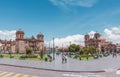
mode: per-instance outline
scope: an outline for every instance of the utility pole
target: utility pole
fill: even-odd
[[[49,55],[51,53],[50,42],[49,43],[49,53],[48,51]]]
[[[55,48],[54,45],[55,47],[54,40],[54,36],[53,38],[53,60],[55,60]]]
[[[10,50],[9,55],[10,53],[10,59],[12,56],[11,53],[12,55],[11,49],[12,51],[11,44],[11,38],[10,41]]]

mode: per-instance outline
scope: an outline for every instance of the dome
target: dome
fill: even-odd
[[[33,37],[32,35],[31,39],[35,39],[34,35]]]
[[[44,37],[45,36],[41,33],[40,33],[36,36],[40,36]]]
[[[24,32],[20,29],[15,33],[18,34],[24,34]]]
[[[99,36],[101,35],[97,32],[93,35],[98,36]]]

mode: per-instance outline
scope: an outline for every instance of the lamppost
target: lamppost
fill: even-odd
[[[63,45],[62,43],[62,57],[64,53]]]
[[[68,47],[69,55],[71,55],[70,50]],[[71,40],[69,43],[69,48],[71,45]]]
[[[4,53],[5,55],[6,47],[6,41],[5,39],[4,49]]]
[[[10,41],[10,51],[9,54],[11,59],[12,55],[10,54],[12,54],[11,49],[12,51],[11,46],[11,38]]]
[[[64,50],[63,49],[63,43],[62,46],[62,64],[64,60],[63,55]]]
[[[54,36],[53,38],[53,60],[55,60],[55,53],[54,42]]]
[[[48,51],[49,55],[51,52],[50,45],[50,41],[49,44],[49,53]]]

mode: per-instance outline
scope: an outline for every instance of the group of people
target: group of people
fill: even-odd
[[[62,63],[67,63],[67,57],[64,55],[62,55]]]

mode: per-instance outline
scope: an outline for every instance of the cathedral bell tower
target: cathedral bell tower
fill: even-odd
[[[88,47],[89,45],[89,41],[90,37],[87,33],[84,37],[85,43],[85,47]]]
[[[37,36],[37,40],[42,41],[43,43],[44,39],[44,35],[41,33],[40,32]]]
[[[20,28],[16,33],[16,40],[20,40],[24,39],[24,33]]]
[[[41,33],[40,32],[37,36],[38,44],[38,48],[40,51],[44,49],[44,35]]]
[[[89,40],[89,35],[87,33],[84,38],[86,42],[87,41]]]
[[[98,39],[100,36],[100,35],[97,31],[94,35],[94,37],[97,41]]]
[[[26,51],[25,47],[24,34],[24,33],[20,28],[16,33],[16,52],[19,53],[25,53],[25,49]]]

